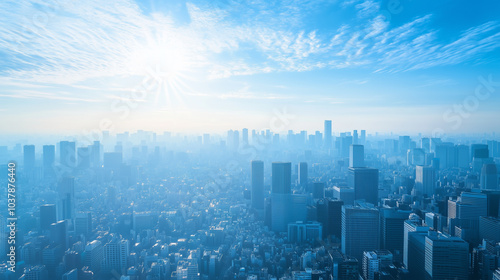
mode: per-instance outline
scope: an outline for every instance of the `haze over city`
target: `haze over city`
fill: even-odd
[[[482,280],[500,280],[500,2],[491,0],[468,1],[362,0],[253,1],[233,0],[123,0],[101,1],[29,0],[0,2],[0,192],[0,280]]]

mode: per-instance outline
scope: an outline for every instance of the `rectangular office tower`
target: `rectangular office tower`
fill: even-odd
[[[359,167],[350,167],[348,171],[348,186],[354,189],[355,200],[364,199],[366,202],[374,204],[376,206],[378,203],[378,183],[379,171],[378,169]]]
[[[76,142],[62,141],[59,144],[59,161],[62,166],[66,168],[72,168],[76,167],[77,162],[76,155]]]
[[[35,146],[33,145],[24,145],[23,148],[23,156],[24,172],[28,178],[33,178],[35,174]]]
[[[332,121],[330,120],[325,120],[324,123],[324,145],[327,149],[332,147]]]
[[[432,196],[434,193],[435,188],[436,176],[435,170],[433,167],[427,166],[416,166],[415,189],[417,193],[417,194],[422,195]]]
[[[435,232],[429,232],[429,234],[425,239],[425,263],[426,279],[429,280],[447,279],[462,280],[467,280],[469,271],[469,244],[463,240],[461,238]]]
[[[363,251],[371,251],[379,249],[380,244],[379,231],[379,213],[378,209],[365,206],[367,205],[361,206],[343,205],[342,208],[342,233],[341,239],[342,253],[354,257],[359,260],[363,260]]]
[[[291,163],[289,162],[284,163],[280,162],[272,162],[272,194],[291,194]]]
[[[300,162],[298,166],[298,182],[300,186],[306,189],[307,188],[308,180],[308,167],[307,162]]]
[[[364,146],[362,145],[356,145],[354,144],[350,146],[350,148],[349,167],[355,167],[353,168],[361,167],[365,167],[364,162]]]
[[[271,227],[273,231],[280,232],[286,232],[288,224],[291,222],[291,215],[290,210],[292,202],[291,195],[291,163],[289,162],[285,163],[275,162],[272,165],[272,183],[271,206]]]
[[[55,157],[55,146],[53,145],[44,145],[43,148],[43,173],[45,178],[53,177],[55,173],[54,169]]]
[[[256,160],[251,162],[251,169],[252,177],[251,186],[252,184],[251,195],[252,207],[255,209],[262,210],[264,207],[264,165],[263,161]]]

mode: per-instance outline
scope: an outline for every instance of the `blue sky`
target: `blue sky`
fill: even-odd
[[[41,1],[3,1],[0,6],[0,112],[11,119],[0,124],[3,133],[75,133],[99,129],[102,122],[111,123],[113,132],[142,129],[159,131],[198,132],[218,132],[245,127],[259,129],[269,128],[278,111],[286,111],[289,116],[280,130],[322,130],[323,119],[332,119],[335,132],[357,129],[372,131],[417,132],[430,133],[439,128],[447,133],[500,132],[497,120],[500,116],[500,86],[490,87],[490,94],[480,100],[474,99],[476,88],[481,85],[479,77],[500,82],[500,1],[478,1],[352,0],[344,1],[243,1],[231,0],[209,1],[154,0],[132,1]],[[469,104],[462,116],[453,108]]]

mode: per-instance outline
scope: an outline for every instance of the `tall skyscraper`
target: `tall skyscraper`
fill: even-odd
[[[325,120],[324,123],[324,144],[325,148],[331,148],[333,143],[332,142],[332,121],[330,120]]]
[[[362,145],[358,145],[354,144],[350,146],[350,148],[349,167],[356,167],[354,168],[361,167],[365,167],[364,162],[364,146]]]
[[[24,160],[23,161],[24,167],[24,171],[27,176],[31,178],[33,178],[35,174],[35,146],[33,145],[24,145],[23,148],[23,156]]]
[[[91,164],[91,155],[90,148],[88,147],[81,147],[77,148],[77,161],[78,159],[77,167],[81,169],[85,169],[90,168]]]
[[[44,177],[46,178],[53,177],[55,173],[54,171],[55,155],[55,146],[53,145],[44,145],[43,148],[43,169]]]
[[[417,192],[417,194],[431,196],[434,194],[435,188],[436,177],[435,170],[433,167],[427,166],[416,166],[415,188]]]
[[[469,244],[460,238],[436,232],[430,231],[428,236],[425,237],[425,263],[426,279],[433,280],[444,279],[469,280]]]
[[[56,208],[57,207],[53,204],[46,204],[40,206],[40,228],[43,230],[50,230],[50,226],[57,221]]]
[[[365,145],[366,143],[366,130],[361,130],[361,132],[360,139],[358,144]]]
[[[498,179],[498,173],[496,164],[492,163],[487,163],[489,164],[483,164],[483,166],[481,172],[480,185],[481,189],[496,190],[500,189],[499,188]]]
[[[357,206],[345,205],[342,208],[342,234],[341,241],[342,252],[359,260],[362,260],[363,255],[363,251],[370,251],[379,249],[380,244],[379,231],[379,211],[375,208],[371,208],[366,205]]]
[[[67,168],[72,168],[76,167],[77,162],[76,153],[76,146],[75,142],[63,141],[62,140],[59,144],[59,161],[61,165]]]
[[[353,144],[355,145],[359,144],[359,139],[358,132],[359,131],[355,130],[353,132]]]
[[[291,194],[291,162],[272,162],[272,194]]]
[[[389,250],[393,255],[395,261],[401,262],[403,261],[404,241],[404,221],[407,220],[412,211],[409,210],[405,211],[394,208],[383,207],[379,209],[380,213],[380,224],[381,244],[381,248]]]
[[[378,183],[379,171],[378,169],[359,167],[350,167],[348,171],[348,186],[354,189],[355,200],[363,199],[370,203],[374,204],[375,206],[378,205]]]
[[[271,226],[274,232],[287,232],[287,224],[291,222],[291,217],[290,208],[292,203],[291,196],[291,162],[284,163],[274,162],[272,165],[272,192]]]
[[[59,200],[59,205],[58,209],[59,213],[59,220],[72,220],[75,216],[75,199],[74,192],[75,194],[74,187],[74,177],[63,177],[59,183],[58,191],[59,197],[58,202]]]
[[[242,131],[242,141],[243,145],[248,145],[249,143],[248,130],[247,128],[243,128]]]
[[[312,190],[313,198],[316,199],[323,199],[325,195],[324,194],[325,184],[322,182],[316,182],[312,184],[314,185],[313,186]]]
[[[409,219],[405,221],[404,226],[404,245],[403,262],[405,266],[410,272],[411,279],[425,279],[425,236],[428,234],[429,228],[428,226],[424,226],[421,219],[415,214],[410,214]]]
[[[251,194],[252,208],[260,210],[264,209],[264,165],[263,161],[256,160],[251,162],[251,166],[252,180],[251,182],[252,186]]]
[[[306,189],[307,189],[308,183],[308,166],[307,162],[300,162],[298,166],[298,182],[300,186]]]
[[[90,151],[90,156],[91,166],[94,167],[100,167],[101,163],[101,146],[100,141],[94,141],[92,145],[90,147],[89,145]]]

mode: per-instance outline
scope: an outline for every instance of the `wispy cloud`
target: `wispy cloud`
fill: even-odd
[[[183,56],[181,63],[201,79],[219,79],[234,76],[287,71],[300,72],[321,69],[362,68],[377,71],[397,72],[458,64],[479,59],[486,53],[496,50],[500,47],[500,22],[488,22],[464,31],[454,39],[442,39],[439,30],[432,23],[432,15],[424,15],[410,20],[399,26],[390,25],[380,13],[380,1],[371,0],[359,1],[348,1],[343,4],[333,4],[329,1],[286,1],[282,4],[271,4],[266,1],[239,2],[239,9],[230,9],[231,0],[216,5],[186,4],[190,21],[185,24],[176,24],[172,18],[159,12],[144,14],[135,2],[128,0],[120,0],[115,2],[89,1],[84,4],[54,1],[29,1],[19,4],[12,2],[3,2],[0,7],[0,52],[7,61],[0,71],[3,76],[38,82],[73,85],[77,82],[99,77],[126,77],[136,75],[145,75],[147,68],[156,63],[154,54],[147,53],[155,48],[170,55],[165,62],[170,63],[172,58]],[[346,22],[328,29],[309,29],[305,23],[306,19],[323,5],[354,6],[358,17],[352,22]]]

